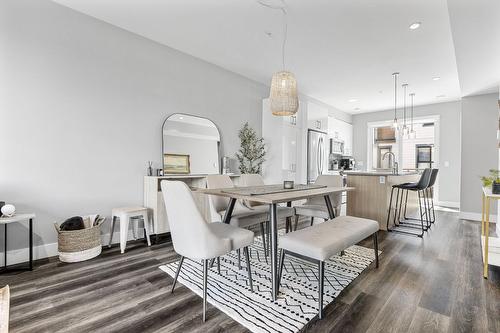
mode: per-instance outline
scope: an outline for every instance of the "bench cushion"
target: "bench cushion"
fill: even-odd
[[[376,221],[367,219],[348,216],[341,216],[334,219],[295,232],[289,233],[279,239],[279,246],[283,249],[314,259],[323,261],[355,244],[378,231],[379,225]]]

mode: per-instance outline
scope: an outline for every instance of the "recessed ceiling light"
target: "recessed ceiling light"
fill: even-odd
[[[441,95],[436,96],[436,98],[442,98],[447,96],[443,94]]]
[[[436,81],[440,80],[440,77],[433,77],[432,80]]]
[[[348,101],[352,103],[352,102],[356,102],[359,101],[355,98],[350,99]]]
[[[181,116],[180,115],[179,119],[182,120],[185,118]]]
[[[409,27],[410,30],[414,30],[418,29],[421,25],[421,22],[416,22],[412,23]]]

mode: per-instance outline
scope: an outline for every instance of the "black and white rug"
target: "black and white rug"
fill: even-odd
[[[266,263],[264,255],[261,236],[255,238],[255,240],[250,252],[254,292],[250,291],[243,252],[241,256],[242,270],[238,270],[238,258],[235,251],[221,258],[221,274],[217,273],[216,264],[209,272],[207,301],[253,332],[298,332],[312,319],[317,315],[317,305],[318,299],[317,266],[307,261],[288,256],[285,260],[284,273],[281,281],[279,297],[275,302],[271,302],[271,279],[270,264]],[[373,249],[357,246],[352,246],[345,251],[345,255],[332,257],[325,265],[324,306],[328,304],[334,300],[344,288],[350,284],[374,259]],[[177,281],[202,297],[202,261],[194,261],[186,258]],[[178,262],[158,267],[174,278]]]

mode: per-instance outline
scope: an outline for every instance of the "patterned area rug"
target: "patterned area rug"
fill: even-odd
[[[317,265],[291,256],[286,256],[283,276],[281,282],[279,297],[276,302],[271,302],[271,279],[270,264],[266,263],[262,243],[262,239],[259,235],[256,239],[250,251],[254,293],[250,291],[243,252],[241,256],[242,269],[238,270],[238,258],[235,251],[221,258],[221,273],[218,275],[216,264],[209,270],[208,283],[208,302],[253,332],[298,332],[312,319],[317,315],[317,304],[318,300]],[[373,249],[357,246],[352,246],[345,251],[345,256],[333,256],[325,265],[324,305],[331,303],[345,287],[349,285],[374,259]],[[178,281],[202,297],[202,261],[195,261],[185,258]],[[178,262],[158,267],[174,278]]]

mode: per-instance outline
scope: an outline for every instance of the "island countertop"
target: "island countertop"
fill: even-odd
[[[345,170],[343,173],[349,176],[403,176],[416,175],[419,173],[415,171],[401,172],[395,174],[390,171],[371,171],[351,170]]]

